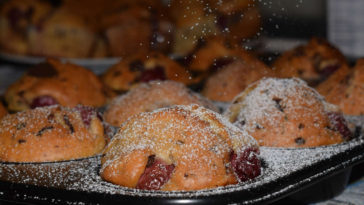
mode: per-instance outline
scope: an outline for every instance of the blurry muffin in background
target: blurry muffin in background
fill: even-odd
[[[233,100],[235,96],[242,92],[248,85],[264,77],[269,77],[274,76],[273,71],[262,62],[256,58],[246,53],[243,57],[234,56],[233,58],[224,58],[223,64],[218,61],[213,65],[222,66],[220,67],[216,67],[217,71],[208,77],[201,93],[209,99],[216,101],[229,102]]]
[[[239,45],[245,40],[252,37],[257,34],[260,30],[261,24],[261,17],[257,5],[256,1],[252,0],[223,0],[225,1],[217,0],[210,0],[211,6],[215,12],[216,18],[216,23],[221,33],[226,36],[230,43],[234,44]]]
[[[35,0],[12,0],[10,1],[2,2],[0,9],[0,47],[7,52],[17,54],[27,54],[29,49],[28,42],[28,30],[36,28],[40,22],[44,21],[48,16],[52,10],[51,5],[47,1]]]
[[[233,124],[240,128],[245,130],[258,141],[260,146],[284,147],[312,147],[339,143],[351,139],[352,135],[346,124],[345,120],[340,112],[339,108],[334,105],[325,102],[324,98],[320,95],[312,88],[307,86],[305,82],[297,78],[288,79],[265,78],[252,84],[236,97],[231,105],[224,114]]]
[[[302,45],[295,48],[291,50],[285,52],[274,62],[273,67],[276,72],[278,77],[287,78],[294,77],[298,77],[306,81],[309,85],[313,86],[317,85],[328,77],[342,66],[346,66],[347,64],[346,60],[342,53],[338,49],[334,47],[325,40],[320,38],[312,38],[306,45]]]
[[[4,104],[0,103],[0,119],[7,114],[7,110],[6,109],[3,105]]]
[[[101,17],[100,24],[99,26],[105,31],[104,36],[105,36],[112,56],[120,56],[124,57],[130,55],[131,51],[138,52],[153,50],[164,52],[169,51],[173,35],[173,26],[169,19],[168,14],[163,6],[154,1],[144,5],[134,4],[136,5],[127,5],[117,10],[108,13]]]
[[[354,67],[350,69],[346,66],[342,67],[333,74],[325,81],[318,86],[317,89],[326,99],[329,102],[338,105],[343,112],[344,113],[350,115],[364,115],[364,59],[359,59]]]
[[[170,11],[175,23],[176,27],[173,50],[172,54],[179,56],[185,56],[191,54],[198,45],[200,40],[212,35],[223,35],[229,42],[235,46],[240,46],[243,41],[254,36],[260,29],[260,15],[256,3],[251,0],[237,0],[219,1],[215,0],[201,1],[194,0],[192,1],[172,1],[171,4]]]
[[[251,63],[255,63],[262,64],[262,63],[247,51],[241,47],[232,44],[223,37],[221,36],[208,36],[207,38],[201,41],[199,46],[195,49],[193,53],[191,53],[191,57],[189,58],[187,63],[190,70],[196,72],[215,72],[219,68],[225,65],[238,58],[241,58]]]
[[[130,8],[117,13],[111,14],[104,17],[102,24],[105,25],[105,36],[107,40],[110,50],[111,56],[125,56],[130,55],[131,52],[140,51],[148,51],[150,47],[150,42],[152,34],[152,31],[150,23],[150,12],[146,9],[138,7]]]
[[[102,122],[98,117],[96,111],[86,107],[78,106],[72,109],[59,106],[50,106],[48,107],[34,109],[7,115],[0,120],[0,161],[15,162],[40,162],[68,160],[93,156],[101,152],[105,145],[104,132]]]
[[[218,29],[215,23],[216,17],[209,8],[208,2],[202,1],[193,0],[191,1],[171,1],[169,9],[170,14],[176,27],[175,29],[174,40],[172,51],[173,54],[177,56],[185,56],[192,52],[197,45],[200,39],[210,35],[214,35],[218,34]]]
[[[29,32],[29,39],[30,53],[34,55],[57,57],[80,58],[86,58],[90,56],[92,48],[96,43],[96,36],[89,28],[84,20],[78,16],[65,9],[58,9],[36,27],[32,28]]]
[[[151,53],[141,53],[129,56],[110,68],[103,74],[102,79],[105,85],[115,91],[121,93],[127,91],[135,85],[139,83],[152,81],[153,80],[172,80],[187,84],[193,83],[190,75],[186,69],[168,57],[161,53],[155,52]]]
[[[182,105],[197,104],[216,111],[217,109],[212,103],[198,94],[190,90],[182,84],[174,81],[153,81],[148,83],[143,83],[133,88],[126,94],[113,99],[107,107],[104,113],[104,117],[105,121],[114,126],[119,126],[131,116],[137,114],[144,112],[150,112],[159,108],[168,107],[175,105]]]
[[[73,107],[79,104],[96,107],[103,106],[106,102],[106,97],[105,90],[102,83],[96,75],[91,71],[80,66],[69,63],[61,63],[60,61],[53,59],[49,59],[45,62],[37,65],[27,71],[24,76],[18,80],[8,88],[5,94],[5,99],[8,105],[8,109],[12,111],[20,111],[32,108],[59,104],[63,106]]]
[[[166,7],[160,0],[149,1],[143,0],[135,0],[119,1],[107,0],[103,1],[93,0],[80,0],[76,1],[66,0],[61,1],[23,0],[9,0],[2,3],[0,10],[0,43],[1,49],[7,52],[25,55],[55,57],[80,58],[97,58],[109,56],[120,56],[124,57],[130,54],[130,50],[150,49],[160,51],[165,53],[169,52],[173,41],[173,25],[168,14]]]

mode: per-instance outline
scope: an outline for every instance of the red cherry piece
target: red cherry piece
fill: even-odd
[[[40,96],[36,98],[35,98],[30,105],[31,109],[33,109],[37,107],[42,107],[54,105],[58,104],[57,100],[50,96]]]
[[[234,171],[240,180],[242,182],[246,181],[250,179],[253,179],[261,174],[261,163],[257,155],[258,151],[259,152],[257,148],[247,148],[242,152],[237,154],[233,152],[231,154],[231,158],[230,156],[231,162],[231,166]]]
[[[331,124],[332,125],[334,130],[340,132],[341,135],[343,136],[344,140],[349,140],[352,138],[352,134],[348,127],[347,126],[346,120],[344,118],[342,114],[333,112],[327,113],[330,120]]]
[[[159,159],[155,159],[155,155],[152,155],[149,159],[146,168],[144,172],[141,176],[136,187],[137,189],[154,190],[160,190],[160,189],[169,179],[175,167],[173,164],[169,165],[165,163],[161,160]]]
[[[101,120],[102,120],[98,113],[97,113],[95,108],[87,106],[79,105],[78,105],[74,108],[81,113],[81,117],[83,121],[86,126],[89,126],[91,122],[93,116],[95,115]]]
[[[147,70],[146,70],[141,74],[140,79],[141,82],[148,82],[154,80],[166,80],[166,75],[165,75],[163,67],[159,66],[158,66],[153,69]]]
[[[336,64],[332,65],[329,65],[323,68],[320,72],[321,75],[326,78],[327,77],[331,75],[333,73],[340,68],[340,65]]]

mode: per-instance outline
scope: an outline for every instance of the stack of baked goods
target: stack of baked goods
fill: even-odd
[[[171,1],[170,3],[160,0],[147,1],[143,0],[112,1],[84,0],[75,1],[69,0],[52,1],[36,0],[7,0],[2,3],[0,9],[0,47],[3,52],[28,56],[65,57],[70,58],[97,58],[114,56],[119,57],[124,57],[129,55],[135,50],[147,51],[152,50],[167,53],[173,53],[179,55],[186,55],[193,50],[199,40],[208,35],[214,34],[223,35],[233,43],[241,43],[244,38],[252,37],[259,31],[260,25],[259,12],[255,2],[250,0],[228,1],[221,4],[220,1],[211,0],[205,1]]]
[[[342,143],[353,137],[341,112],[352,115],[363,115],[362,98],[364,91],[363,60],[359,60],[352,69],[341,52],[323,39],[313,38],[306,44],[285,52],[270,66],[261,61],[257,56],[240,47],[243,39],[253,36],[259,29],[259,13],[253,0],[239,1],[172,1],[168,4],[156,1],[76,1],[64,0],[54,4],[39,0],[10,0],[3,3],[0,12],[0,46],[6,52],[25,55],[80,58],[119,56],[124,58],[100,76],[83,67],[51,58],[31,68],[8,88],[4,96],[5,109],[0,103],[0,160],[8,162],[42,162],[70,160],[102,154],[100,176],[106,181],[130,188],[167,191],[208,189],[227,185],[250,182],[265,173],[259,146],[296,148],[321,146]],[[229,107],[221,115],[213,101],[226,103]],[[118,129],[109,141],[106,135],[112,126]]]

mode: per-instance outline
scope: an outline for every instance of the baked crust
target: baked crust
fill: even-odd
[[[0,160],[10,162],[36,162],[57,161],[74,159],[92,156],[101,152],[105,145],[104,132],[102,123],[96,115],[96,112],[86,114],[81,108],[75,108],[71,109],[58,106],[52,106],[48,107],[35,109],[8,115],[2,118],[0,124]]]

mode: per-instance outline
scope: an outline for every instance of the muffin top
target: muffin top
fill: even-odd
[[[244,92],[237,96],[225,114],[226,117],[237,126],[245,130],[258,140],[260,145],[267,146],[298,147],[308,147],[339,143],[350,138],[350,132],[345,125],[345,121],[340,114],[339,109],[335,106],[325,102],[324,98],[313,89],[307,86],[305,82],[297,78],[289,79],[264,78],[248,87]]]

